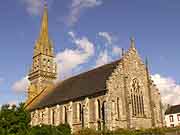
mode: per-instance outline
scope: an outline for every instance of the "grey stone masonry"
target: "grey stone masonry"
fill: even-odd
[[[151,80],[147,66],[143,62],[139,56],[136,49],[133,44],[130,49],[124,54],[122,58],[117,65],[117,66],[106,81],[106,92],[102,94],[98,95],[83,97],[79,99],[66,102],[54,105],[55,106],[41,108],[31,112],[31,125],[34,126],[40,124],[48,124],[57,125],[68,122],[71,127],[73,132],[75,132],[83,128],[92,128],[97,130],[101,130],[105,129],[114,130],[118,128],[131,128],[135,129],[157,127],[163,127],[163,119],[162,112],[161,99],[159,91],[156,87]]]

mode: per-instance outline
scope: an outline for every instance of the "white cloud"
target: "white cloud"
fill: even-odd
[[[31,15],[40,15],[40,14],[42,10],[43,5],[43,1],[41,0],[20,0],[24,3],[22,4],[25,4],[26,8],[26,11]]]
[[[26,77],[22,78],[22,79],[15,82],[12,87],[13,91],[18,92],[18,93],[25,92],[27,89],[29,84],[28,77]]]
[[[176,104],[180,104],[180,85],[176,83],[177,82],[173,79],[169,77],[164,77],[158,74],[154,74],[156,75],[152,75],[152,78],[159,89],[161,94],[163,103],[166,104],[170,104],[174,105]]]
[[[113,38],[111,34],[107,32],[99,32],[98,34],[99,36],[105,38],[103,39],[107,40],[108,44],[112,44],[113,42]]]
[[[98,6],[99,6],[103,3],[102,2],[101,0],[72,0],[72,3],[71,3],[69,16],[67,17],[68,23],[70,26],[74,25],[79,19],[81,12],[88,8],[92,8]]]
[[[102,65],[106,64],[111,61],[111,57],[108,55],[108,51],[106,50],[105,50],[101,52],[100,53],[96,61],[96,67],[102,66]]]
[[[121,48],[117,46],[113,46],[112,51],[113,54],[117,56],[121,56],[122,54],[122,48]]]
[[[94,55],[94,44],[88,40],[90,39],[86,38],[88,37],[76,38],[74,33],[73,32],[69,32],[69,35],[72,37],[73,41],[73,42],[76,46],[76,48],[74,49],[70,49],[66,48],[63,52],[59,52],[56,57],[56,60],[58,64],[58,69],[60,78],[64,79],[65,78],[70,75],[73,69],[77,68],[82,64],[88,62],[88,59],[92,56]]]

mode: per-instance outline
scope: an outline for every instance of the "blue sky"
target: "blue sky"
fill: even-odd
[[[57,60],[60,67],[60,78],[66,78],[72,75],[79,73],[120,58],[120,48],[128,49],[130,43],[129,39],[132,35],[136,40],[136,46],[143,60],[147,56],[149,60],[152,77],[155,81],[161,91],[163,100],[169,103],[175,104],[180,103],[175,97],[180,96],[180,71],[179,73],[180,65],[179,59],[180,57],[179,49],[180,50],[180,0],[104,0],[48,0],[49,20],[49,32],[54,44],[55,51],[57,55]],[[42,10],[43,0],[7,0],[0,3],[0,56],[1,60],[0,69],[0,104],[20,102],[25,100],[25,87],[27,83],[25,78],[31,65],[34,45],[39,33]]]

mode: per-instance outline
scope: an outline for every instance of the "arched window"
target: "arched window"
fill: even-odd
[[[84,128],[84,106],[85,108],[84,104],[82,107],[81,105],[81,116],[82,128]]]
[[[142,108],[142,113],[144,116],[144,101],[143,96],[141,96],[141,100]]]
[[[143,109],[142,102],[140,94],[138,97],[140,104],[140,113],[143,114]]]
[[[103,129],[105,129],[106,121],[106,117],[105,106],[106,102],[104,101],[102,105],[102,119],[103,125]]]
[[[84,105],[81,105],[81,103],[79,103],[79,120],[81,123],[82,129],[84,126]]]
[[[101,119],[101,106],[99,98],[97,101],[98,103],[98,118]]]
[[[44,118],[45,116],[44,112],[42,112],[42,124],[44,122]]]
[[[64,108],[64,123],[67,123],[67,109],[65,105]]]
[[[54,109],[52,111],[52,125],[55,125],[55,113],[56,113]]]
[[[132,111],[132,115],[135,117],[143,117],[144,115],[144,103],[143,94],[140,88],[140,86],[139,82],[137,78],[135,78],[135,80],[134,78],[132,82],[131,95],[131,99]]]
[[[139,99],[139,95],[137,93],[136,97],[137,105],[137,113],[140,114],[140,104]]]
[[[98,120],[97,124],[98,126],[98,130],[101,130],[101,119],[100,121],[101,117],[101,103],[99,99],[97,101],[97,109],[98,113],[97,111],[98,115]]]
[[[79,104],[79,121],[82,121],[82,107],[80,103]]]
[[[134,100],[132,92],[131,93],[131,99],[132,109],[132,113],[134,116],[135,112],[134,107],[135,109],[134,104]]]
[[[133,96],[134,106],[133,110],[134,108],[134,114],[132,115],[136,116],[137,112],[137,106],[135,94],[133,92]]]
[[[120,111],[119,104],[120,106],[119,101],[119,96],[117,99],[117,109],[118,119],[120,119]]]

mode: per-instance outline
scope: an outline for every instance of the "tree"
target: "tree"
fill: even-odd
[[[22,104],[19,104],[19,106],[14,106],[16,105],[11,106],[7,104],[8,105],[4,105],[1,107],[0,114],[0,134],[6,134],[4,135],[11,134],[16,134],[20,132],[27,132],[29,128],[30,116],[28,112],[24,109],[24,103],[20,103]]]
[[[24,109],[24,103],[22,103],[17,106],[13,105],[13,106],[8,105],[3,105],[0,110],[0,135],[71,135],[71,129],[69,125],[67,124],[60,124],[59,126],[43,125],[36,126],[32,127],[31,128],[29,124],[30,122],[30,113]]]

